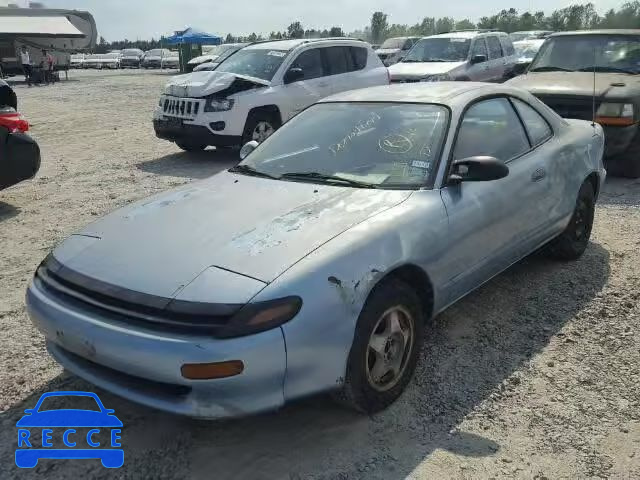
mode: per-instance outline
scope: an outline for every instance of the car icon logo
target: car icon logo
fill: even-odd
[[[120,468],[124,462],[124,451],[120,444],[122,422],[113,414],[114,410],[106,409],[97,395],[91,392],[74,391],[46,392],[40,398],[33,409],[24,410],[26,414],[15,424],[18,429],[18,447],[15,452],[15,464],[21,468],[34,468],[40,459],[100,459],[103,466],[107,468]],[[68,408],[67,404],[71,405],[81,403],[83,408]],[[63,408],[50,408],[57,403],[63,403]]]

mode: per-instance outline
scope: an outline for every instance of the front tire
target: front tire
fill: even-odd
[[[366,302],[357,322],[352,347],[349,355],[344,386],[336,396],[337,400],[358,411],[369,414],[375,413],[389,406],[401,395],[414,373],[421,347],[424,328],[424,319],[420,301],[415,291],[403,282],[396,280],[389,280],[375,287]]]
[[[559,260],[575,260],[581,257],[588,245],[592,229],[595,211],[595,194],[593,186],[588,179],[582,185],[579,191],[573,214],[569,223],[565,230],[549,244],[547,250],[550,256]]]
[[[201,151],[205,149],[206,145],[187,143],[180,142],[176,142],[177,146],[184,151],[191,152]]]
[[[261,143],[277,130],[281,125],[280,120],[276,114],[265,111],[259,111],[253,112],[248,116],[242,136],[242,145],[243,145],[250,141],[254,140]]]

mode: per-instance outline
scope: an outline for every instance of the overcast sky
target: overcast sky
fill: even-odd
[[[99,33],[109,41],[127,38],[131,40],[155,37],[191,26],[212,33],[223,35],[229,33],[247,35],[253,32],[266,34],[274,30],[285,30],[290,23],[297,20],[301,21],[305,29],[338,26],[349,32],[368,24],[372,13],[379,10],[388,14],[390,23],[414,24],[426,16],[450,16],[457,19],[468,18],[474,21],[483,16],[494,14],[504,8],[515,7],[518,11],[541,10],[547,12],[576,3],[584,3],[579,0],[488,0],[480,2],[476,0],[457,0],[446,2],[411,0],[328,0],[322,1],[288,0],[248,0],[215,2],[211,0],[42,0],[46,7],[88,10],[95,17]],[[623,0],[592,0],[600,14],[606,9],[619,7]]]

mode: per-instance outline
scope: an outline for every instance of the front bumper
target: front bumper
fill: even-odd
[[[173,413],[196,417],[209,418],[237,417],[278,408],[284,404],[283,386],[286,367],[286,355],[283,333],[280,328],[245,337],[221,340],[202,335],[163,332],[127,323],[124,317],[114,319],[111,314],[75,304],[53,295],[35,278],[27,290],[26,303],[29,316],[34,324],[45,336],[48,350],[57,362],[78,376],[102,388],[127,399],[144,405]],[[238,376],[213,380],[189,380],[181,376],[180,367],[186,363],[208,363],[241,359],[245,370]]]
[[[623,154],[631,147],[634,142],[640,142],[640,136],[639,132],[640,128],[638,124],[624,127],[616,126],[602,126],[605,134],[605,157],[610,157]]]
[[[192,124],[183,123],[177,126],[163,119],[153,119],[155,133],[158,138],[175,142],[179,142],[190,143],[198,145],[208,145],[221,147],[228,146],[240,146],[242,142],[242,137],[240,136],[215,134],[205,126]]]

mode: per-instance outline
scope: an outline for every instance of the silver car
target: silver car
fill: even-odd
[[[493,31],[475,30],[453,32],[426,37],[418,41],[401,61],[389,67],[391,82],[396,83],[427,81],[443,81],[454,80],[492,82],[501,82],[511,77],[516,58],[512,41],[506,33]]]
[[[50,354],[64,367],[100,387],[147,406],[186,415],[211,418],[243,415],[277,408],[294,399],[324,391],[335,391],[337,397],[361,412],[376,412],[396,401],[409,382],[418,360],[425,322],[515,262],[544,246],[551,256],[564,260],[577,259],[588,246],[596,200],[604,180],[602,128],[585,121],[564,120],[522,89],[476,83],[444,82],[428,84],[377,87],[338,94],[305,109],[260,145],[252,141],[243,147],[241,164],[209,178],[136,203],[108,215],[65,240],[42,262],[27,292],[28,314],[45,337]]]

